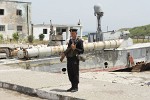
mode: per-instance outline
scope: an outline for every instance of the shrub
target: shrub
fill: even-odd
[[[15,41],[18,41],[19,40],[19,36],[17,32],[15,33],[13,33],[12,36]]]
[[[29,43],[33,43],[33,39],[34,39],[33,35],[29,35],[28,37],[28,41]]]
[[[4,35],[0,34],[0,41],[3,40],[3,36]]]
[[[40,34],[39,36],[39,40],[42,41],[43,41],[43,40],[45,36],[44,34]]]

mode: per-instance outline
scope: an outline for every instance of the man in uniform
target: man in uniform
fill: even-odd
[[[83,45],[83,41],[77,37],[77,29],[70,29],[71,39],[69,41],[67,50],[62,54],[63,58],[65,55],[67,58],[67,68],[68,76],[72,86],[71,87],[71,88],[66,91],[70,92],[74,92],[78,91],[79,75],[79,62],[78,55],[83,54],[84,50]],[[62,62],[62,59],[61,60]]]

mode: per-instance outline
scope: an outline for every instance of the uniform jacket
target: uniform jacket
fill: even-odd
[[[83,54],[84,51],[83,42],[81,39],[77,38],[76,40],[70,39],[68,45],[67,50],[63,53],[65,53],[66,57],[73,57],[78,55]],[[71,49],[71,45],[73,43],[76,45],[76,49],[74,50]]]

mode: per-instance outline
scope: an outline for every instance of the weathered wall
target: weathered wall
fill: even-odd
[[[4,38],[8,39],[11,38],[13,33],[16,32],[17,32],[17,26],[22,26],[22,31],[19,31],[19,34],[24,34],[24,36],[28,36],[26,35],[31,34],[31,3],[27,2],[23,2],[11,1],[0,1],[0,9],[4,9],[4,15],[0,15],[0,25],[5,25],[5,31],[0,31],[1,34],[3,34]],[[16,14],[17,10],[17,9],[22,10],[22,14],[21,16]]]

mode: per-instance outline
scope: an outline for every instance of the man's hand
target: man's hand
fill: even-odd
[[[63,53],[61,53],[61,56],[60,61],[62,62],[65,57],[65,54]]]
[[[71,47],[74,51],[76,49],[76,45],[73,43],[71,46]]]

